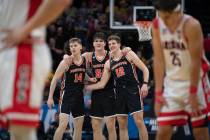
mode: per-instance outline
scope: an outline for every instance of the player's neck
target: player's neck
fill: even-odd
[[[98,57],[103,56],[105,55],[106,51],[107,50],[104,49],[100,50],[96,50],[95,53]]]
[[[114,60],[118,60],[120,57],[121,59],[122,53],[121,49],[118,50],[112,53],[112,56]]]
[[[82,57],[80,56],[82,55],[77,54],[79,55],[74,55],[73,61],[74,60],[76,62],[80,61]]]
[[[171,20],[168,20],[168,22],[166,24],[168,28],[171,32],[175,32],[177,28],[181,22],[183,15],[183,13],[174,13],[171,18]]]

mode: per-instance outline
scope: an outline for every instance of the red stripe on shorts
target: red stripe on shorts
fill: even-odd
[[[187,120],[185,119],[180,119],[176,120],[169,120],[165,121],[167,120],[163,121],[158,121],[158,125],[162,125],[160,126],[165,125],[172,125],[181,126],[186,124],[187,122]]]
[[[14,93],[13,100],[14,110],[20,112],[26,112],[30,105],[29,104],[30,94],[31,90],[31,86],[32,82],[31,83],[32,75],[32,46],[28,44],[21,44],[18,46],[17,53],[17,60],[15,76],[14,89]]]

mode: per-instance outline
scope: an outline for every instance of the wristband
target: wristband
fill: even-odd
[[[190,86],[190,94],[197,94],[197,86]]]
[[[161,104],[164,102],[162,101],[157,97],[156,96],[155,101],[156,103]]]
[[[162,96],[163,92],[161,91],[155,91],[155,96]]]
[[[209,67],[207,63],[203,63],[202,66],[202,68],[205,74],[207,71],[208,73]]]
[[[148,82],[144,81],[143,80],[143,84],[149,85],[148,84]]]

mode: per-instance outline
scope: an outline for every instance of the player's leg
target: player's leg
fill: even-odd
[[[167,107],[165,104],[162,108],[160,113],[157,117],[158,128],[156,136],[156,140],[169,140],[172,138],[173,132],[173,126],[181,126],[186,124],[188,119],[188,115],[187,113],[182,106],[181,99],[180,102],[171,98],[165,98],[167,103]]]
[[[194,127],[193,130],[193,134],[195,138],[195,140],[209,140],[209,134],[208,130],[207,121],[206,124],[204,126]]]
[[[144,123],[143,115],[143,111],[139,112],[137,112],[133,114],[133,116],[134,120],[139,132],[139,138],[142,140],[148,140],[148,134],[147,129]]]
[[[74,118],[74,129],[73,140],[81,140],[82,138],[82,129],[84,120],[84,116],[82,116],[80,117]]]
[[[104,117],[108,133],[108,136],[109,140],[116,140],[117,138],[115,123],[116,122],[115,109],[115,102],[116,104],[115,94],[113,89],[109,89],[111,90],[106,90],[104,94],[102,95],[104,95],[103,100],[103,105],[102,103],[103,107]]]
[[[172,135],[173,131],[173,127],[170,125],[160,125],[159,127],[158,125],[158,130],[156,136],[156,140],[171,140]]]
[[[117,119],[119,126],[119,128],[120,140],[128,140],[129,139],[128,134],[128,116],[126,115],[117,115]]]
[[[167,79],[165,80],[164,87],[163,96],[165,99],[167,104],[162,106],[162,107],[158,116],[157,117],[158,128],[156,138],[158,140],[170,140],[172,136],[173,132],[173,126],[182,126],[188,123],[188,113],[186,110],[186,103],[188,103],[187,100],[188,99],[187,94],[189,91],[189,82],[185,81],[179,82],[181,81],[175,81]]]
[[[103,122],[103,117],[104,117],[102,108],[103,100],[101,97],[102,93],[97,93],[93,92],[91,98],[91,108],[90,113],[91,119],[91,123],[93,131],[93,136],[94,140],[98,140],[100,139],[102,140],[103,138],[102,126]]]
[[[71,109],[71,102],[65,95],[69,93],[65,92],[63,97],[60,110],[59,119],[59,125],[55,132],[54,136],[54,140],[62,140],[63,135],[66,129],[69,122],[69,116]]]
[[[54,140],[62,140],[63,135],[67,127],[69,120],[69,115],[65,113],[60,113],[59,118],[59,125],[55,132],[54,136]]]
[[[127,94],[125,89],[120,89],[120,88],[115,90],[116,92],[116,103],[115,110],[116,114],[119,127],[119,130],[120,140],[127,140],[129,139],[128,134],[128,110],[127,105],[126,94]]]
[[[115,127],[115,123],[116,119],[115,118],[117,117],[113,116],[109,116],[111,117],[105,117],[106,126],[107,126],[109,140],[117,140],[116,130]]]
[[[36,133],[36,128],[22,126],[14,125],[10,125],[11,140],[37,140]]]
[[[80,93],[76,93],[79,95],[75,95],[75,99],[72,103],[72,115],[74,119],[74,123],[73,121],[74,127],[73,140],[82,140],[82,131],[84,119],[84,114],[85,116],[84,109],[84,103],[83,92],[81,91]]]
[[[96,140],[103,139],[103,135],[102,130],[103,119],[101,118],[99,118],[91,117],[91,121],[93,132],[93,136],[94,140]]]
[[[203,114],[197,117],[192,117],[191,120],[192,125],[193,133],[195,140],[209,140],[209,136],[208,125],[208,121],[206,115],[207,117],[206,113]],[[203,110],[202,112],[204,112]]]
[[[148,134],[147,129],[144,123],[143,114],[143,102],[141,98],[140,99],[139,90],[138,88],[129,88],[131,89],[126,89],[129,91],[127,95],[127,104],[129,111],[133,117],[133,118],[138,129],[139,134],[139,138],[142,140],[148,140]]]

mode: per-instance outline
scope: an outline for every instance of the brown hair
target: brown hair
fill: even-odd
[[[154,0],[153,4],[156,9],[159,10],[168,12],[172,12],[180,3],[181,6],[181,0]]]
[[[93,38],[93,40],[100,39],[101,39],[105,42],[106,41],[106,37],[104,33],[102,32],[99,32],[95,33],[95,34]]]
[[[110,40],[114,40],[118,43],[121,43],[121,38],[119,36],[115,35],[110,35],[107,40],[109,43]]]
[[[72,43],[76,42],[80,44],[81,46],[82,44],[82,43],[80,39],[78,38],[72,38],[69,40],[69,44]]]

